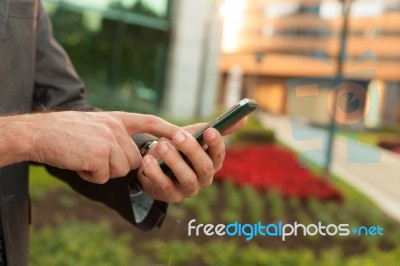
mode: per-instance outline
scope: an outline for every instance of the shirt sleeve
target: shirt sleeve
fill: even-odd
[[[64,50],[58,42],[54,39],[50,20],[42,5],[40,3],[37,25],[36,54],[35,83],[33,99],[33,110],[44,109],[97,111],[97,109],[89,105],[84,98],[84,85],[75,70],[69,58]],[[93,200],[101,202],[115,210],[124,218],[142,230],[148,230],[161,225],[166,213],[168,204],[160,201],[156,201],[143,192],[138,190],[132,189],[132,182],[136,177],[136,171],[133,171],[124,177],[113,179],[103,185],[99,185],[87,182],[80,178],[75,172],[56,168],[50,166],[46,166],[47,170],[53,175],[67,183],[78,192]],[[143,143],[155,137],[147,134],[137,134],[132,136],[138,148]]]
[[[33,109],[47,108],[68,109],[91,109],[85,100],[84,95],[84,85],[75,70],[69,58],[64,50],[61,46],[54,38],[52,34],[52,27],[48,15],[40,3],[37,20],[36,49],[36,58],[33,103]]]

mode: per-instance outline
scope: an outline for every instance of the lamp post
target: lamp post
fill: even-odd
[[[252,98],[254,97],[254,93],[257,89],[261,83],[262,73],[262,63],[266,55],[264,51],[258,51],[254,53],[256,66],[255,71],[254,82],[253,86],[250,87],[250,91],[248,91],[246,97]]]
[[[330,169],[332,164],[334,136],[336,129],[337,104],[338,96],[337,89],[338,91],[338,86],[335,85],[339,84],[343,79],[343,74],[344,62],[346,58],[346,47],[348,34],[349,20],[349,16],[351,8],[352,0],[341,0],[342,6],[342,10],[343,22],[339,41],[340,45],[339,52],[337,56],[337,68],[334,83],[335,87],[331,89],[335,90],[333,94],[333,107],[330,122],[328,136],[328,140],[326,152],[326,158],[324,172],[324,177],[329,178],[330,174]]]

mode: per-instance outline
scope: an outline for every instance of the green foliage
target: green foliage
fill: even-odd
[[[384,243],[388,243],[391,247],[400,245],[400,230],[397,223],[381,215],[379,211],[366,203],[362,206],[357,202],[327,202],[316,199],[310,199],[305,205],[297,198],[284,198],[276,191],[270,191],[265,196],[248,187],[238,187],[231,183],[226,183],[219,186],[214,186],[202,191],[195,199],[187,199],[181,204],[171,205],[170,216],[177,207],[179,219],[184,219],[188,209],[194,210],[199,221],[203,223],[212,223],[217,221],[213,211],[213,204],[219,204],[218,199],[222,202],[225,211],[222,214],[223,223],[229,223],[235,221],[250,222],[240,215],[246,212],[251,220],[264,221],[259,217],[265,207],[270,216],[266,221],[271,222],[282,220],[290,223],[294,221],[305,224],[316,223],[329,215],[328,223],[349,223],[352,227],[376,225],[377,220],[384,229],[384,237],[357,237],[351,234],[347,237],[337,237],[329,241],[329,246],[337,243],[337,248],[322,249],[317,257],[313,249],[271,249],[257,246],[254,241],[243,246],[236,243],[234,239],[227,236],[220,238],[213,236],[207,242],[202,244],[191,241],[184,241],[163,242],[158,240],[150,242],[135,252],[134,257],[128,245],[129,241],[125,238],[113,237],[107,225],[97,225],[82,223],[61,223],[54,229],[46,228],[33,233],[31,248],[31,265],[144,265],[232,265],[303,265],[307,266],[320,265],[325,266],[352,265],[394,265],[399,258],[400,248],[387,252],[377,250]],[[342,241],[347,241],[352,237],[358,239],[356,243],[368,250],[364,254],[350,257],[344,255]],[[317,245],[326,239],[322,237],[302,237],[300,232],[298,237],[307,245]],[[65,205],[70,204],[69,199],[59,199]],[[378,219],[373,217],[377,214],[368,215],[373,212],[377,213]],[[137,257],[136,252],[142,255]]]
[[[321,265],[326,266],[340,266],[345,265],[346,260],[340,249],[341,248],[335,248],[323,253],[321,260],[324,263],[321,263]]]
[[[155,254],[156,258],[164,265],[172,265],[177,266],[184,265],[188,265],[188,262],[192,261],[199,253],[200,249],[201,248],[194,243],[189,241],[184,242],[176,241],[169,242],[155,241],[145,245],[145,250],[150,252],[151,254]]]
[[[209,207],[208,203],[200,200],[196,206],[197,215],[199,223],[212,223],[214,219],[213,219],[214,217],[210,207]]]
[[[217,187],[215,186],[211,186],[207,188],[202,190],[199,194],[201,197],[201,199],[209,204],[214,204],[217,198],[217,192],[218,194]]]
[[[210,265],[227,266],[231,265],[236,260],[235,256],[238,249],[236,243],[232,241],[213,241],[208,243],[202,251],[204,251],[200,255],[201,259],[205,265]]]
[[[381,251],[371,247],[365,254],[348,257],[345,257],[339,248],[333,248],[322,252],[320,258],[315,257],[312,251],[304,249],[292,250],[266,250],[254,244],[244,247],[239,247],[236,242],[215,240],[201,246],[189,241],[180,242],[176,241],[167,243],[165,242],[154,242],[147,245],[147,251],[154,252],[157,258],[162,265],[191,265],[196,262],[200,265],[215,266],[240,266],[244,265],[259,266],[267,265],[288,266],[350,266],[369,265],[374,266],[389,265],[397,265],[400,260],[400,247],[390,251]]]
[[[298,197],[294,196],[288,198],[289,207],[293,210],[297,210],[297,209],[301,208],[301,203]]]
[[[270,207],[270,211],[273,218],[278,220],[283,218],[285,215],[285,207],[283,199],[279,192],[275,190],[269,190],[266,195],[266,200],[268,204]]]
[[[371,207],[376,208],[376,204],[370,199],[358,190],[343,180],[339,177],[335,176],[332,176],[330,180],[331,184],[337,187],[339,191],[343,194],[346,200],[346,201],[354,203],[365,203],[370,205]]]
[[[312,220],[307,213],[303,210],[298,210],[296,213],[297,217],[295,218],[297,218],[297,222],[302,224],[306,225],[316,222]]]
[[[60,203],[63,207],[70,208],[76,207],[77,203],[77,202],[76,198],[75,198],[70,195],[63,195],[58,199]]]
[[[396,221],[392,220],[390,220],[385,222],[385,228],[384,230],[385,238],[388,242],[394,246],[400,246],[400,234],[399,225]],[[391,233],[386,233],[389,232]]]
[[[274,132],[270,130],[265,128],[254,116],[249,116],[248,120],[245,126],[240,130],[234,134],[230,137],[231,143],[236,145],[246,143],[272,143],[275,141],[275,137]]]
[[[132,265],[133,258],[132,251],[129,246],[130,239],[126,236],[120,237],[113,237],[110,229],[107,224],[99,224],[95,225],[87,223],[69,222],[62,222],[54,228],[47,227],[37,231],[32,231],[30,255],[30,265],[64,266],[87,265],[96,265],[100,266],[113,265]]]
[[[250,219],[250,222],[255,223],[256,223],[261,220],[262,220],[262,216],[263,212],[264,204],[263,200],[256,190],[255,191],[252,187],[246,186],[242,188],[243,197],[246,204],[246,208]]]
[[[214,219],[214,215],[213,215],[211,206],[215,203],[217,195],[217,189],[215,186],[211,186],[201,191],[195,198],[185,199],[181,205],[185,208],[194,210],[199,222],[204,223],[211,223]]]
[[[365,143],[372,145],[378,145],[385,148],[390,148],[392,145],[400,142],[400,126],[398,125],[388,126],[390,125],[384,125],[380,130],[376,131],[365,131],[357,132],[349,130],[341,129],[337,131],[337,134],[350,138],[356,139],[358,142]]]
[[[307,206],[313,216],[318,216],[322,207],[321,203],[317,198],[313,197],[307,200]]]
[[[317,220],[322,222],[326,224],[331,223],[335,223],[336,221],[337,205],[337,203],[331,202],[323,202],[320,200],[315,198],[311,198],[308,203],[308,205],[313,215]]]
[[[180,204],[172,204],[168,214],[180,220],[185,220],[188,216],[189,210],[194,211],[199,223],[229,223],[237,221],[244,223],[261,221],[272,222],[281,221],[291,223],[295,221],[306,225],[320,221],[324,223],[349,223],[352,229],[361,226],[381,225],[384,229],[384,237],[359,237],[352,234],[346,237],[331,237],[327,246],[338,245],[338,248],[319,253],[321,259],[317,259],[312,248],[325,241],[326,237],[304,237],[299,233],[298,239],[310,250],[270,250],[256,246],[251,242],[243,248],[226,236],[217,240],[213,238],[203,246],[190,242],[154,242],[148,248],[155,256],[134,258],[134,265],[190,265],[197,261],[201,265],[325,265],[329,266],[338,265],[357,265],[347,264],[348,258],[343,256],[343,250],[347,251],[346,245],[352,244],[351,237],[363,249],[372,250],[382,247],[394,247],[400,245],[400,229],[397,223],[383,215],[370,201],[362,201],[362,196],[353,201],[351,197],[344,202],[334,202],[324,201],[314,198],[310,199],[304,203],[295,197],[283,198],[278,191],[273,190],[263,194],[249,187],[241,187],[229,182],[216,184],[200,192],[197,197],[185,200]],[[108,232],[95,226],[84,224],[77,229],[76,223],[68,224],[64,223],[53,229],[47,228],[33,234],[32,242],[31,265],[133,265],[128,262],[124,264],[126,246],[120,241],[115,242],[113,236]],[[98,263],[100,255],[90,253],[97,244],[102,246],[96,250],[106,249],[109,254],[114,252],[112,247],[103,244],[99,239],[108,243],[113,241],[122,247],[121,254],[115,253],[116,258],[109,256],[112,262]],[[35,184],[39,184],[41,189],[50,188],[57,185],[57,180],[47,175],[43,168],[34,168]],[[369,258],[366,254],[361,256],[352,258],[352,263],[367,262],[377,266],[376,257]],[[65,207],[74,207],[76,203],[68,197],[63,196],[57,200]],[[84,251],[77,256],[74,252],[77,246],[88,246],[89,251]],[[386,256],[389,262],[398,252],[394,252]],[[78,261],[96,261],[96,263],[78,263]],[[377,257],[382,252],[377,250],[373,254]],[[98,239],[90,234],[102,235]],[[266,210],[267,217],[262,213]],[[39,255],[45,253],[49,256]],[[52,264],[53,259],[57,264]],[[215,209],[222,211],[217,213]],[[90,227],[91,231],[85,227]]]
[[[241,194],[238,188],[231,182],[224,182],[223,185],[223,190],[225,194],[225,202],[226,204],[224,212],[222,214],[222,220],[227,223],[230,223],[236,221],[241,218],[240,216],[242,210],[243,204]]]
[[[170,204],[169,208],[168,209],[168,215],[172,218],[177,220],[181,220],[185,219],[186,216],[187,218],[187,209],[181,204]]]
[[[357,220],[362,221],[369,221],[367,222],[375,225],[380,223],[381,221],[380,213],[379,209],[375,208],[371,208],[371,206],[367,203],[361,203],[357,204],[357,208],[354,208],[354,216]]]
[[[54,177],[49,174],[43,166],[35,166],[31,165],[29,168],[30,177],[29,180],[29,186],[31,198],[34,200],[39,200],[42,198],[45,191],[50,188],[57,187],[63,187],[67,188],[68,187],[65,183]]]
[[[396,248],[396,249],[389,252],[380,251],[376,249],[372,249],[365,255],[355,256],[351,258],[347,261],[346,265],[350,266],[369,265],[374,265],[378,266],[383,265],[398,265],[398,264],[400,260],[400,248]]]

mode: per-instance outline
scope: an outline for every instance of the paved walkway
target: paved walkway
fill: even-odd
[[[369,197],[386,213],[399,222],[400,222],[400,157],[399,155],[386,150],[363,144],[348,141],[347,137],[336,137],[334,144],[334,152],[332,168],[333,173]],[[275,116],[264,113],[259,114],[261,121],[265,127],[274,130],[278,140],[317,163],[323,165],[324,161],[323,144],[327,144],[327,131],[309,126],[303,123],[291,121],[290,118],[283,116]]]

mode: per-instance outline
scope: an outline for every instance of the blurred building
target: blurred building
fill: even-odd
[[[222,21],[217,8],[219,1],[205,0],[195,2],[190,0],[44,0],[45,6],[52,19],[55,37],[65,48],[86,85],[88,100],[94,105],[107,109],[121,109],[129,111],[157,113],[174,119],[191,118],[195,116],[208,116],[213,113],[216,101],[218,80],[218,59]]]
[[[219,98],[222,102],[226,96],[232,69],[240,70],[243,89],[242,94],[256,98],[265,109],[272,113],[302,116],[311,119],[314,123],[327,124],[330,118],[328,107],[331,88],[322,86],[318,88],[303,86],[303,94],[318,95],[318,97],[306,97],[294,104],[288,103],[291,99],[287,89],[287,84],[299,82],[299,87],[308,76],[313,83],[324,84],[335,76],[338,60],[340,38],[343,22],[341,1],[331,0],[317,1],[313,0],[225,0],[224,5],[224,21],[222,49],[223,53],[219,68],[223,76]],[[396,0],[353,0],[351,7],[348,32],[346,41],[347,53],[344,66],[344,75],[347,80],[351,80],[367,91],[359,104],[366,110],[369,103],[366,98],[370,92],[379,96],[379,109],[372,111],[387,124],[400,124],[400,2]],[[379,124],[373,116],[364,118],[371,120],[372,126]]]

